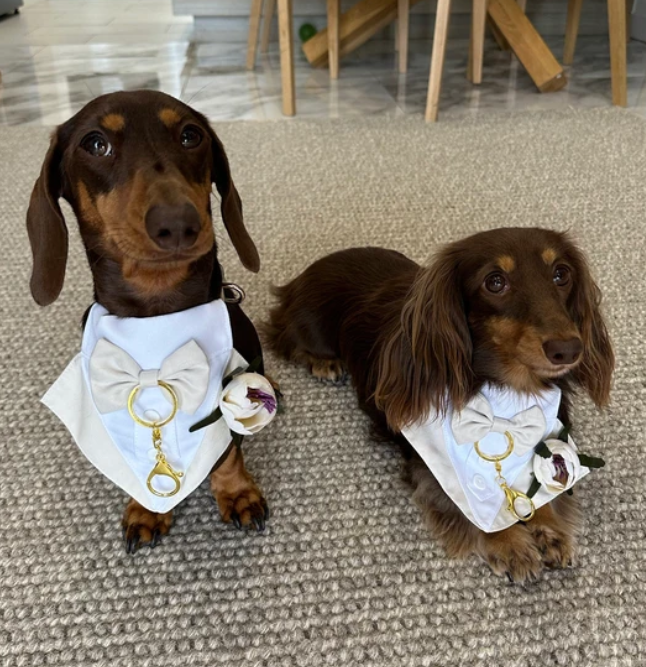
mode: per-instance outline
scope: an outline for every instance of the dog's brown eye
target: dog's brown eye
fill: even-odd
[[[488,276],[485,280],[484,285],[486,289],[490,292],[495,294],[499,294],[506,290],[508,286],[508,282],[504,275],[500,273],[495,273]]]
[[[181,132],[181,143],[184,148],[191,149],[199,146],[202,141],[203,136],[201,131],[197,127],[193,126],[188,126]]]
[[[553,279],[554,283],[558,286],[565,286],[569,284],[570,280],[570,269],[566,266],[560,265],[554,268]]]
[[[104,157],[112,155],[113,151],[113,148],[109,141],[101,134],[97,132],[93,132],[86,136],[81,143],[81,147],[89,154],[96,157]]]

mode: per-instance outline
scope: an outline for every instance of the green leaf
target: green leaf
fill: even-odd
[[[530,498],[533,498],[534,496],[538,491],[541,486],[541,484],[535,476],[534,476],[533,480],[526,495]]]
[[[544,458],[551,458],[552,456],[551,450],[549,449],[544,441],[540,441],[534,449],[535,453]]]
[[[189,428],[189,432],[194,432],[203,428],[217,421],[222,417],[222,412],[218,406],[215,411],[205,417],[205,418],[194,424]]]
[[[601,458],[589,456],[582,454],[578,456],[581,464],[589,468],[597,469],[605,466],[605,461]]]
[[[559,434],[558,434],[557,438],[563,442],[567,443],[568,441],[568,437],[571,430],[571,426],[568,424],[563,427],[563,428]]]
[[[234,377],[246,371],[241,367],[237,367],[237,368],[233,370],[233,371],[223,378],[222,382],[223,386],[224,386],[230,382]]]
[[[262,357],[258,356],[249,364],[245,372],[257,372],[260,367],[261,367],[262,363]]]
[[[258,356],[245,368],[241,367],[238,367],[225,376],[222,381],[223,387],[227,384],[235,377],[240,374],[245,373],[249,373],[256,372],[260,367],[262,363],[262,357]]]

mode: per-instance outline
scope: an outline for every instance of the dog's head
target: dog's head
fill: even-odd
[[[108,257],[120,267],[123,277],[143,296],[174,288],[187,274],[189,265],[213,250],[215,242],[211,214],[210,194],[214,183],[220,195],[223,221],[244,266],[253,271],[260,269],[258,253],[244,226],[240,198],[232,180],[224,148],[204,116],[170,96],[151,90],[108,94],[95,99],[55,131],[39,177],[34,187],[27,215],[27,226],[34,259],[31,287],[34,300],[45,306],[58,298],[64,279],[68,245],[66,225],[58,202],[61,197],[67,200],[74,210],[87,251],[91,257]]]
[[[485,382],[503,385],[525,393],[536,393],[552,384],[570,379],[585,389],[598,407],[608,403],[614,356],[600,309],[600,292],[592,278],[585,259],[566,234],[540,229],[512,228],[483,232],[445,247],[428,267],[420,271],[410,291],[397,332],[406,348],[397,361],[402,375],[381,373],[376,395],[378,400],[385,390],[391,399],[381,402],[392,426],[400,427],[428,413],[429,398],[435,409],[444,410],[449,400],[456,407],[462,407],[478,386]],[[395,369],[392,358],[387,366]],[[403,400],[392,400],[398,393]]]

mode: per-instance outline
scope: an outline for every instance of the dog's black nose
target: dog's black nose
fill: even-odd
[[[572,338],[568,340],[549,340],[543,343],[543,349],[548,360],[555,365],[568,365],[576,362],[583,351],[583,346],[582,341],[578,338]]]
[[[148,211],[145,218],[146,229],[151,239],[160,247],[166,250],[184,250],[189,248],[196,242],[200,229],[200,219],[196,208],[188,203],[181,205],[154,205]]]

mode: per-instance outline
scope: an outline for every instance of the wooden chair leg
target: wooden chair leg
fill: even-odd
[[[294,116],[295,110],[294,63],[292,19],[293,21],[292,4],[292,0],[278,0],[278,16],[281,70],[282,90],[282,103],[283,113],[288,116]]]
[[[472,17],[469,55],[468,78],[474,84],[480,84],[482,80],[484,45],[485,32],[487,12],[487,0],[473,0],[472,7]]]
[[[425,117],[427,122],[435,122],[437,119],[442,77],[448,33],[451,4],[451,0],[438,0],[432,51],[427,102]]]
[[[410,0],[398,0],[397,33],[398,37],[397,42],[399,54],[399,73],[407,73],[409,37],[409,26]]]
[[[337,79],[339,74],[339,27],[340,5],[340,0],[327,0],[328,39],[329,66],[331,79]]]
[[[569,0],[568,5],[563,57],[563,64],[568,65],[572,64],[579,27],[581,11],[583,0]]]
[[[627,103],[627,55],[626,32],[626,0],[608,0],[608,10],[612,88],[613,105],[625,107]]]
[[[262,11],[263,0],[252,0],[252,3],[250,15],[246,66],[248,70],[252,70],[255,65],[256,52]]]
[[[261,53],[267,53],[271,36],[272,25],[275,11],[276,0],[266,0],[263,21],[263,28],[261,38]]]

